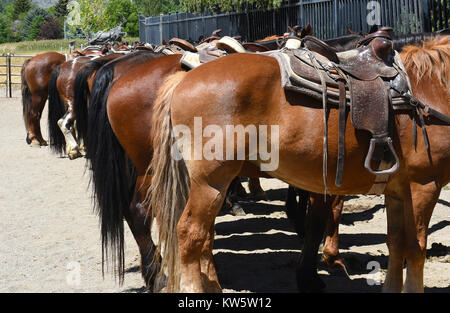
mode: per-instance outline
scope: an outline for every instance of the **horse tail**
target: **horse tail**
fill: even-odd
[[[85,141],[88,129],[88,103],[90,95],[89,84],[89,78],[93,75],[105,64],[111,60],[109,59],[102,60],[93,60],[84,65],[82,69],[77,73],[74,83],[74,103],[73,107],[76,118],[77,126],[77,130],[78,138]],[[105,89],[101,91],[104,93]]]
[[[190,187],[188,170],[183,160],[178,161],[173,158],[172,149],[174,142],[170,113],[170,104],[173,92],[177,86],[185,76],[187,72],[178,72],[168,77],[160,89],[154,105],[152,124],[152,134],[154,151],[152,160],[146,172],[152,176],[151,184],[147,192],[145,203],[152,209],[152,221],[158,221],[159,239],[159,244],[154,255],[154,263],[157,269],[156,278],[160,277],[167,272],[167,279],[166,288],[168,292],[178,291],[180,278],[179,263],[179,257],[176,226],[187,201]],[[157,279],[155,285],[156,290],[160,288],[161,280]]]
[[[123,212],[130,206],[137,177],[135,168],[126,155],[124,150],[118,141],[112,129],[108,118],[106,104],[111,87],[109,87],[99,101],[92,102],[89,107],[89,115],[86,152],[91,171],[91,181],[95,202],[95,211],[99,216],[101,228],[102,248],[102,271],[103,275],[105,260],[110,260],[114,273],[119,275],[119,284],[123,283],[125,269]]]
[[[57,81],[60,71],[60,66],[57,66],[53,71],[49,82],[48,93],[48,127],[49,143],[52,151],[60,154],[64,153],[66,144],[64,135],[58,125],[58,121],[64,116],[66,112],[66,108],[64,103],[59,94],[57,87]]]
[[[89,159],[95,157],[95,151],[97,148],[97,141],[94,137],[92,143],[90,143],[90,139],[95,136],[97,127],[101,127],[100,125],[96,125],[96,120],[100,115],[102,109],[106,110],[106,104],[109,92],[109,88],[114,78],[114,66],[104,66],[99,69],[96,75],[92,88],[92,92],[88,110],[89,114],[87,119],[88,123],[86,133],[83,124],[81,128],[81,133],[85,132],[83,140],[84,140],[86,151],[86,158]]]
[[[30,61],[30,59],[27,59],[23,64],[21,71],[21,85],[22,99],[23,113],[23,117],[25,124],[26,128],[28,124],[28,113],[31,107],[32,99],[31,91],[30,91],[25,75],[26,67]],[[30,143],[28,137],[28,133],[27,136],[27,142]]]

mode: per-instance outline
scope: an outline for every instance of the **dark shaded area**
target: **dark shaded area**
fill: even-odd
[[[384,205],[378,204],[380,205],[376,205],[372,208],[361,212],[349,213],[343,213],[342,216],[341,220],[341,224],[348,225],[354,225],[355,222],[362,221],[368,221],[372,219],[373,219],[375,213],[379,211],[380,209],[384,209],[385,207]]]

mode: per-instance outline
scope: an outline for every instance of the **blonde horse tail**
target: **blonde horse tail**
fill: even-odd
[[[177,234],[177,224],[187,202],[190,188],[188,170],[183,160],[176,160],[171,152],[175,141],[172,135],[171,110],[171,102],[173,93],[175,89],[185,76],[187,72],[178,72],[168,77],[160,89],[153,108],[152,133],[152,143],[154,151],[152,160],[146,172],[152,177],[151,184],[147,192],[146,201],[152,211],[152,221],[157,221],[159,233],[159,243],[154,256],[154,262],[157,266],[155,290],[162,288],[162,277],[166,274],[166,292],[175,292],[179,290],[180,273],[179,266],[179,254]]]

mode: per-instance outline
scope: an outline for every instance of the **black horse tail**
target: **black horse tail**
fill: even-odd
[[[28,117],[31,106],[32,95],[25,77],[25,71],[26,67],[30,60],[31,59],[27,59],[23,64],[21,71],[21,83],[22,99],[23,113],[23,117],[25,124],[26,129],[27,129],[28,121]],[[29,138],[27,132],[27,135],[26,140],[28,144],[31,144],[31,140]]]
[[[130,206],[137,177],[135,167],[129,160],[124,150],[118,141],[112,129],[108,118],[106,104],[111,86],[107,87],[112,78],[113,70],[105,73],[98,72],[94,83],[93,92],[89,108],[88,133],[87,137],[86,156],[91,169],[91,182],[95,199],[95,209],[100,218],[102,245],[102,268],[103,274],[105,260],[110,258],[114,273],[119,274],[119,282],[123,283],[124,273],[124,227],[123,223],[124,211]],[[106,91],[100,94],[102,90]]]
[[[57,79],[59,75],[60,69],[58,65],[53,71],[49,82],[48,93],[48,127],[49,143],[52,151],[62,154],[64,153],[66,144],[64,135],[63,134],[57,123],[66,113],[66,109],[65,105],[58,92],[57,85]]]
[[[300,239],[303,239],[305,236],[305,227],[306,215],[309,203],[309,192],[304,190],[289,186],[286,200],[286,204],[285,208],[287,216],[289,220],[294,227]],[[299,195],[299,203],[297,201],[296,195]]]
[[[93,75],[105,64],[112,59],[100,59],[98,60],[93,60],[84,65],[82,69],[77,73],[74,83],[74,102],[73,107],[76,118],[78,138],[85,142],[87,134],[88,126],[88,103],[90,95],[89,84],[88,85],[89,78]]]

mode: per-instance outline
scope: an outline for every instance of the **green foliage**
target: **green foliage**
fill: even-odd
[[[106,19],[105,12],[106,0],[78,0],[76,1],[71,1],[68,6],[69,14],[69,24],[72,28],[79,27],[88,38],[89,38],[91,34],[104,29],[106,25]]]
[[[37,38],[39,36],[40,32],[40,25],[44,23],[45,19],[43,16],[36,16],[28,28],[28,36],[25,38],[28,40],[33,40]]]
[[[59,18],[67,16],[68,12],[67,6],[69,2],[69,0],[58,0],[58,1],[54,6],[54,15]]]
[[[17,19],[22,13],[26,13],[31,7],[31,1],[29,0],[14,0],[13,5],[13,20]]]
[[[110,29],[123,23],[123,31],[127,32],[127,35],[132,36],[137,36],[139,33],[138,8],[137,5],[129,0],[109,0],[107,6],[105,10],[106,24],[106,28]],[[125,17],[127,23],[124,23],[124,17]]]
[[[36,9],[29,10],[22,19],[23,23],[21,29],[20,28],[21,37],[26,40],[34,40],[39,35],[40,31],[40,25],[44,22],[48,15],[47,11],[43,9],[39,8],[34,8]]]
[[[8,41],[9,35],[10,33],[8,20],[6,16],[6,15],[1,14],[3,15],[0,15],[0,43],[3,43]]]
[[[165,14],[185,11],[184,5],[182,3],[183,0],[137,0],[135,1],[141,13],[146,16],[156,16],[160,14]]]
[[[181,0],[186,9],[190,12],[202,12],[209,9],[215,12],[228,12],[233,10],[242,9],[246,7],[247,5],[256,7],[257,8],[264,8],[268,9],[271,8],[278,7],[285,1],[281,0],[223,0]]]
[[[5,13],[6,7],[7,6],[11,4],[12,4],[13,0],[0,0],[0,13]]]

